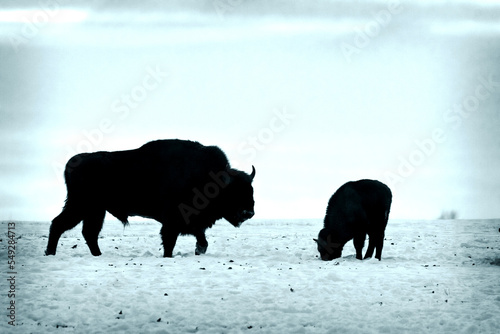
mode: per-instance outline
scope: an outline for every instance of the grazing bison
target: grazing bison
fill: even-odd
[[[364,259],[371,258],[376,247],[376,258],[381,260],[385,229],[387,224],[392,198],[391,190],[383,183],[373,180],[361,180],[346,183],[337,190],[329,200],[323,228],[319,233],[318,239],[316,240],[321,259],[327,261],[340,257],[344,246],[349,240],[353,239],[357,259],[362,259],[362,251],[367,233],[369,237],[369,245]]]
[[[163,225],[160,232],[162,238],[165,257],[172,257],[172,253],[179,234],[190,234],[195,236],[197,240],[195,253],[198,255],[206,252],[208,245],[205,235],[205,230],[213,225],[217,219],[224,218],[237,228],[254,214],[254,205],[252,181],[255,175],[254,166],[251,175],[231,168],[225,155],[217,146],[204,146],[196,142],[177,140],[159,140],[148,143],[137,149],[124,151],[85,153],[74,156],[68,162],[64,173],[67,189],[67,198],[62,213],[52,220],[46,255],[55,255],[59,237],[66,231],[74,227],[83,220],[83,235],[91,252],[95,256],[101,255],[98,243],[98,236],[101,230],[106,210],[126,225],[129,216],[140,216],[155,219]]]

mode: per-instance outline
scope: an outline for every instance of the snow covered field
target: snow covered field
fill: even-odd
[[[345,246],[343,258],[330,262],[319,261],[313,240],[323,223],[318,220],[249,220],[239,230],[220,220],[207,234],[209,248],[205,256],[194,256],[195,239],[189,236],[179,237],[172,260],[161,258],[160,224],[153,222],[133,222],[124,230],[119,222],[107,221],[101,234],[100,244],[103,255],[97,258],[92,257],[81,235],[81,225],[62,236],[56,256],[43,257],[49,226],[47,222],[17,222],[10,227],[17,241],[15,256],[15,282],[8,282],[8,222],[2,222],[0,235],[2,315],[0,333],[27,333],[64,332],[93,333],[330,333],[496,333],[500,327],[500,220],[459,220],[421,221],[389,220],[381,263],[377,260],[357,261],[351,241]],[[15,300],[15,328],[8,324],[7,307]],[[15,298],[7,298],[8,290],[15,288]]]

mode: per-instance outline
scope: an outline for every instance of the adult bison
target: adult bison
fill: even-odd
[[[318,239],[316,240],[321,259],[327,261],[340,257],[344,246],[349,240],[353,239],[357,259],[362,259],[362,251],[367,233],[369,237],[369,245],[364,259],[371,258],[376,248],[376,253],[375,257],[380,260],[383,246],[384,236],[392,200],[392,193],[386,185],[376,180],[360,180],[346,183],[337,190],[329,200],[323,228],[319,233]]]
[[[98,243],[98,236],[101,230],[106,210],[126,225],[129,216],[140,216],[155,219],[163,225],[160,232],[162,238],[165,257],[172,257],[172,253],[179,234],[190,234],[195,236],[197,240],[195,253],[198,255],[206,252],[208,245],[205,235],[205,230],[213,225],[217,219],[224,218],[236,227],[254,215],[254,205],[252,181],[255,175],[254,166],[251,175],[231,168],[225,155],[217,146],[204,146],[197,142],[178,140],[159,140],[150,142],[137,149],[123,151],[86,153],[76,155],[69,160],[64,173],[67,189],[67,198],[62,213],[52,220],[46,255],[55,255],[59,237],[66,231],[74,227],[83,220],[83,235],[91,252],[95,256],[101,255]]]

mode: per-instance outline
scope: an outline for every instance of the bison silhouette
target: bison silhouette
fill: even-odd
[[[205,229],[212,227],[217,220],[224,218],[237,228],[254,215],[254,205],[252,181],[255,175],[254,166],[250,175],[230,167],[226,156],[221,149],[215,146],[204,146],[197,142],[174,139],[152,141],[137,149],[111,152],[100,152],[79,154],[71,158],[67,163],[64,174],[67,188],[67,198],[63,210],[52,222],[45,255],[55,255],[58,242],[62,233],[73,228],[83,220],[82,233],[93,256],[101,255],[98,243],[98,236],[101,230],[106,211],[110,213],[126,225],[130,216],[140,216],[156,220],[162,224],[160,233],[163,241],[164,257],[171,257],[178,236],[187,234],[196,236],[196,244],[195,255],[206,253],[208,245],[205,235]]]
[[[357,259],[362,260],[362,253],[367,233],[369,237],[369,245],[364,258],[371,258],[376,248],[376,259],[381,259],[384,237],[392,200],[392,193],[386,185],[376,180],[360,180],[349,182],[341,186],[332,196],[329,201],[324,221],[324,228],[319,232],[318,239],[313,239],[317,242],[318,250],[322,260],[329,261],[341,257],[344,245],[353,238]]]

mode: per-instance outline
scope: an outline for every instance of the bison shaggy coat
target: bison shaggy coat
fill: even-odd
[[[161,233],[165,257],[171,257],[177,239],[180,234],[190,234],[197,238],[195,254],[205,253],[208,245],[205,235],[205,230],[213,225],[217,219],[224,218],[237,227],[254,215],[254,205],[252,181],[255,175],[254,167],[251,175],[231,168],[225,155],[217,146],[204,146],[196,142],[177,140],[159,140],[148,143],[137,149],[124,151],[85,153],[76,155],[68,161],[64,174],[67,188],[67,199],[62,212],[52,221],[46,255],[55,255],[59,237],[66,231],[74,227],[83,220],[82,233],[92,254],[96,256],[101,254],[98,244],[98,236],[101,230],[106,211],[120,220],[124,225],[128,223],[128,216],[140,216],[154,219],[162,224]]]
[[[316,240],[321,259],[327,261],[341,257],[344,244],[353,239],[357,259],[362,259],[362,253],[367,233],[369,237],[368,248],[364,258],[371,258],[376,248],[376,253],[375,257],[380,260],[382,252],[385,230],[388,220],[392,199],[392,193],[386,185],[376,180],[360,180],[346,183],[335,192],[329,201],[324,222],[324,228],[319,232],[318,239]]]

